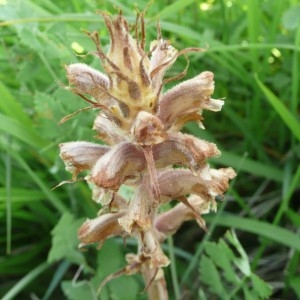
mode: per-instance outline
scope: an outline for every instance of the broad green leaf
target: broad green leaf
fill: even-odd
[[[96,291],[98,289],[101,283],[106,277],[124,268],[127,264],[125,260],[124,245],[117,244],[114,240],[110,239],[105,242],[101,248],[98,254],[98,264],[97,268],[96,275],[91,281],[94,285]],[[138,283],[135,278],[131,276],[122,275],[114,279],[107,283],[102,289],[100,295],[101,300],[104,295],[109,294],[111,299],[126,300],[137,299],[139,294],[143,291],[144,286],[139,284]]]
[[[72,300],[87,299],[111,299],[120,300],[143,299],[145,298],[138,295],[143,290],[143,286],[138,284],[135,278],[123,275],[108,282],[101,290],[98,298],[96,297],[100,285],[105,278],[110,275],[124,268],[126,264],[123,252],[120,245],[114,242],[114,240],[107,240],[98,252],[98,261],[95,275],[89,281],[71,282],[64,282],[62,286],[64,293],[69,297],[67,298]]]
[[[83,222],[83,220],[75,220],[73,216],[69,212],[65,212],[62,216],[60,220],[52,231],[52,246],[49,253],[48,258],[48,262],[54,262],[61,259],[66,259],[71,262],[79,265],[84,264],[82,265],[87,265],[84,257],[82,253],[78,250],[78,246],[79,242],[77,237],[77,233],[78,229]]]
[[[72,281],[65,281],[63,282],[62,283],[62,288],[64,293],[67,297],[67,299],[72,300],[85,300],[83,299],[90,300],[96,300],[98,299],[96,295],[95,291],[92,286],[88,281],[82,281],[73,283]],[[104,297],[106,298],[100,298],[104,300],[108,300],[108,298]]]

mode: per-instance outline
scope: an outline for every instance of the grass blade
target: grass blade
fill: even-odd
[[[279,227],[279,226],[256,220],[245,218],[240,217],[229,214],[218,215],[217,224],[223,226],[230,227],[246,231],[267,238],[285,246],[296,250],[300,251],[300,236],[286,229]],[[208,223],[214,219],[208,218]]]
[[[256,74],[255,79],[258,85],[266,97],[268,101],[278,114],[282,120],[298,140],[300,140],[300,122],[298,122],[294,115],[287,109],[280,99],[275,96],[272,91],[265,86],[259,79],[257,75]]]
[[[2,131],[6,132],[12,136],[34,147],[39,148],[46,146],[46,144],[40,136],[28,127],[23,124],[19,121],[15,119],[0,113],[0,131]]]
[[[160,18],[165,18],[171,15],[173,15],[177,13],[189,5],[195,2],[195,0],[180,0],[170,5],[166,5],[164,9],[163,8],[159,14]]]
[[[6,115],[18,120],[24,125],[22,126],[31,127],[31,121],[27,114],[24,111],[21,105],[13,96],[10,92],[8,88],[1,82],[0,83],[0,96],[1,94],[0,108]]]
[[[2,300],[10,300],[12,299],[20,292],[29,284],[37,277],[49,267],[49,264],[47,263],[43,263],[38,266],[21,279],[17,284],[13,286],[13,288],[6,293],[3,297]]]
[[[71,264],[70,262],[66,261],[62,261],[59,266],[58,266],[54,276],[49,284],[48,288],[45,294],[42,299],[42,300],[46,300],[50,299],[51,296],[56,287],[59,285],[63,277],[69,268]]]
[[[255,161],[249,158],[240,156],[231,152],[222,150],[222,154],[219,158],[212,159],[212,161],[223,164],[227,166],[230,166],[236,169],[239,169],[239,171],[243,171],[254,175],[259,176],[280,182],[282,181],[283,175],[282,171],[272,166],[266,164],[262,162]]]

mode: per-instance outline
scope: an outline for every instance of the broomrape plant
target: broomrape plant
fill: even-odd
[[[102,205],[96,219],[87,219],[78,231],[80,247],[93,243],[102,243],[111,236],[134,237],[138,242],[137,253],[126,254],[127,266],[117,273],[110,276],[106,281],[120,274],[142,273],[149,299],[169,299],[163,270],[171,262],[161,249],[161,244],[167,236],[176,232],[183,222],[193,219],[205,230],[205,223],[200,215],[216,209],[215,197],[227,191],[229,179],[236,177],[232,168],[211,169],[207,162],[209,158],[219,156],[220,152],[214,144],[180,132],[187,121],[197,121],[202,128],[202,110],[220,111],[224,100],[211,99],[214,89],[213,73],[208,71],[203,72],[191,79],[184,81],[167,91],[163,92],[164,83],[183,78],[186,70],[176,77],[164,79],[165,72],[173,65],[178,57],[192,51],[201,51],[202,49],[190,48],[179,51],[162,38],[159,25],[157,29],[157,39],[151,42],[149,51],[145,51],[145,27],[143,14],[138,14],[135,26],[134,37],[130,34],[129,26],[121,13],[112,19],[107,13],[101,13],[109,31],[111,43],[107,54],[102,50],[97,32],[87,33],[96,45],[96,50],[93,54],[100,58],[105,74],[81,63],[72,64],[66,67],[67,75],[70,85],[68,89],[90,103],[92,108],[99,108],[100,112],[95,119],[93,128],[97,133],[97,137],[107,145],[81,141],[66,142],[60,145],[60,155],[69,171],[73,174],[73,182],[81,171],[90,172],[84,179],[92,185],[94,200]],[[130,186],[135,192],[129,202],[119,194],[120,185]],[[161,206],[173,200],[180,202],[161,213]]]

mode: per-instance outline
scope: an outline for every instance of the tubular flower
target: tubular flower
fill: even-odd
[[[137,253],[126,255],[128,264],[121,273],[129,274],[140,272],[145,280],[146,289],[150,299],[168,299],[167,290],[162,268],[169,264],[169,260],[162,251],[161,244],[169,234],[174,234],[183,222],[193,219],[205,229],[205,222],[200,215],[216,209],[215,197],[226,192],[229,182],[236,174],[231,168],[211,169],[206,160],[221,155],[216,145],[193,136],[179,132],[186,122],[192,120],[196,121],[202,126],[202,110],[220,111],[224,101],[211,99],[214,89],[213,73],[208,71],[203,72],[191,79],[182,82],[164,93],[162,85],[170,79],[164,79],[166,70],[172,66],[179,55],[192,51],[200,51],[201,49],[190,48],[180,51],[176,49],[167,41],[162,39],[159,27],[157,39],[150,44],[150,50],[145,52],[145,36],[143,14],[139,15],[137,19],[134,38],[130,33],[128,23],[120,13],[114,19],[102,12],[110,37],[110,47],[107,53],[102,50],[97,32],[88,33],[96,46],[96,55],[101,61],[104,73],[80,63],[70,65],[66,67],[70,90],[84,99],[100,110],[95,120],[93,129],[97,132],[97,137],[107,144],[106,146],[88,142],[68,142],[60,145],[60,155],[69,171],[73,174],[73,179],[82,171],[89,171],[85,179],[93,185],[93,199],[102,205],[97,217],[84,223],[79,230],[78,236],[82,246],[93,243],[103,243],[106,239],[114,236],[133,237],[137,239],[138,245]],[[123,199],[118,190],[123,185],[128,185],[135,191],[131,199]],[[175,199],[179,203],[168,211],[160,212],[160,206]],[[182,74],[172,79],[178,79]]]

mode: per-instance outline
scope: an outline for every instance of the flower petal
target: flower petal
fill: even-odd
[[[93,129],[97,131],[98,135],[96,136],[107,144],[112,145],[114,145],[123,142],[127,140],[126,133],[113,121],[108,118],[103,114],[99,114],[95,119]]]
[[[108,77],[104,74],[96,70],[85,64],[81,63],[77,63],[66,66],[67,74],[68,79],[70,84],[74,86],[76,91],[82,94],[88,94],[94,97],[99,103],[103,103],[105,104],[110,97],[108,97],[108,89],[110,85]]]
[[[227,168],[215,169],[210,169],[211,178],[211,185],[209,190],[210,194],[214,196],[221,195],[228,189],[229,185],[229,180],[234,178],[236,176],[236,172],[231,168]]]
[[[60,156],[64,162],[66,166],[66,170],[70,171],[75,176],[82,171],[85,170],[91,169],[99,158],[109,151],[110,147],[83,141],[79,141],[77,142],[71,142],[63,143],[59,145],[60,149]]]
[[[100,216],[94,219],[87,219],[79,229],[78,232],[78,237],[81,242],[80,246],[82,246],[93,243],[97,242],[101,243],[111,236],[119,235],[123,236],[124,232],[123,228],[119,224],[117,219],[121,217],[127,213],[124,210],[116,213],[108,213]]]
[[[166,133],[163,132],[163,125],[160,119],[153,115],[149,113],[144,111],[140,111],[137,116],[132,126],[131,132],[134,137],[136,142],[143,145],[151,145],[155,144],[160,143],[166,138]]]
[[[150,46],[151,56],[150,63],[151,61],[150,71],[151,73],[152,87],[156,93],[161,89],[163,79],[165,71],[173,65],[177,58],[178,51],[171,45],[169,41],[164,40],[160,38],[160,39],[151,42]]]
[[[212,157],[216,157],[220,155],[220,152],[215,144],[197,138],[191,135],[179,133],[170,133],[168,139],[162,143],[153,146],[153,154],[155,162],[157,167],[165,167],[171,165],[177,164],[187,166],[193,170],[197,170],[205,164],[207,159]]]
[[[183,222],[195,219],[199,224],[203,228],[205,228],[205,223],[201,216],[203,214],[207,214],[210,210],[210,202],[208,202],[201,197],[196,195],[192,195],[187,199],[189,206],[184,203],[180,203],[175,206],[169,210],[165,212],[158,215],[155,219],[155,227],[160,233],[164,233],[166,235],[173,234],[181,227]]]
[[[123,182],[124,183],[128,179],[133,179],[137,177],[142,170],[144,170],[146,165],[144,156],[142,152],[134,145],[128,142],[123,142],[111,148],[112,149],[100,158],[97,162],[92,170],[91,175],[87,179],[95,184],[100,187],[107,189],[117,190]]]
[[[206,71],[191,79],[185,81],[177,85],[163,95],[160,100],[157,115],[165,125],[165,129],[170,127],[176,122],[177,118],[180,122],[180,118],[185,118],[189,115],[194,115],[194,113],[206,109],[215,111],[220,110],[223,104],[223,100],[212,100],[210,97],[214,90],[213,73]]]
[[[212,197],[223,194],[228,188],[229,183],[229,179],[235,178],[236,174],[233,169],[229,168],[219,169],[220,170],[210,169],[209,172],[212,177],[208,180],[203,179],[201,175],[194,174],[192,171],[184,169],[177,169],[173,170],[171,169],[161,172],[158,176],[158,180],[161,197],[161,201],[170,201],[170,198],[173,199],[190,194],[195,194],[201,196],[205,199],[210,201]],[[204,168],[205,174],[208,168]],[[208,177],[206,173],[204,177]]]

